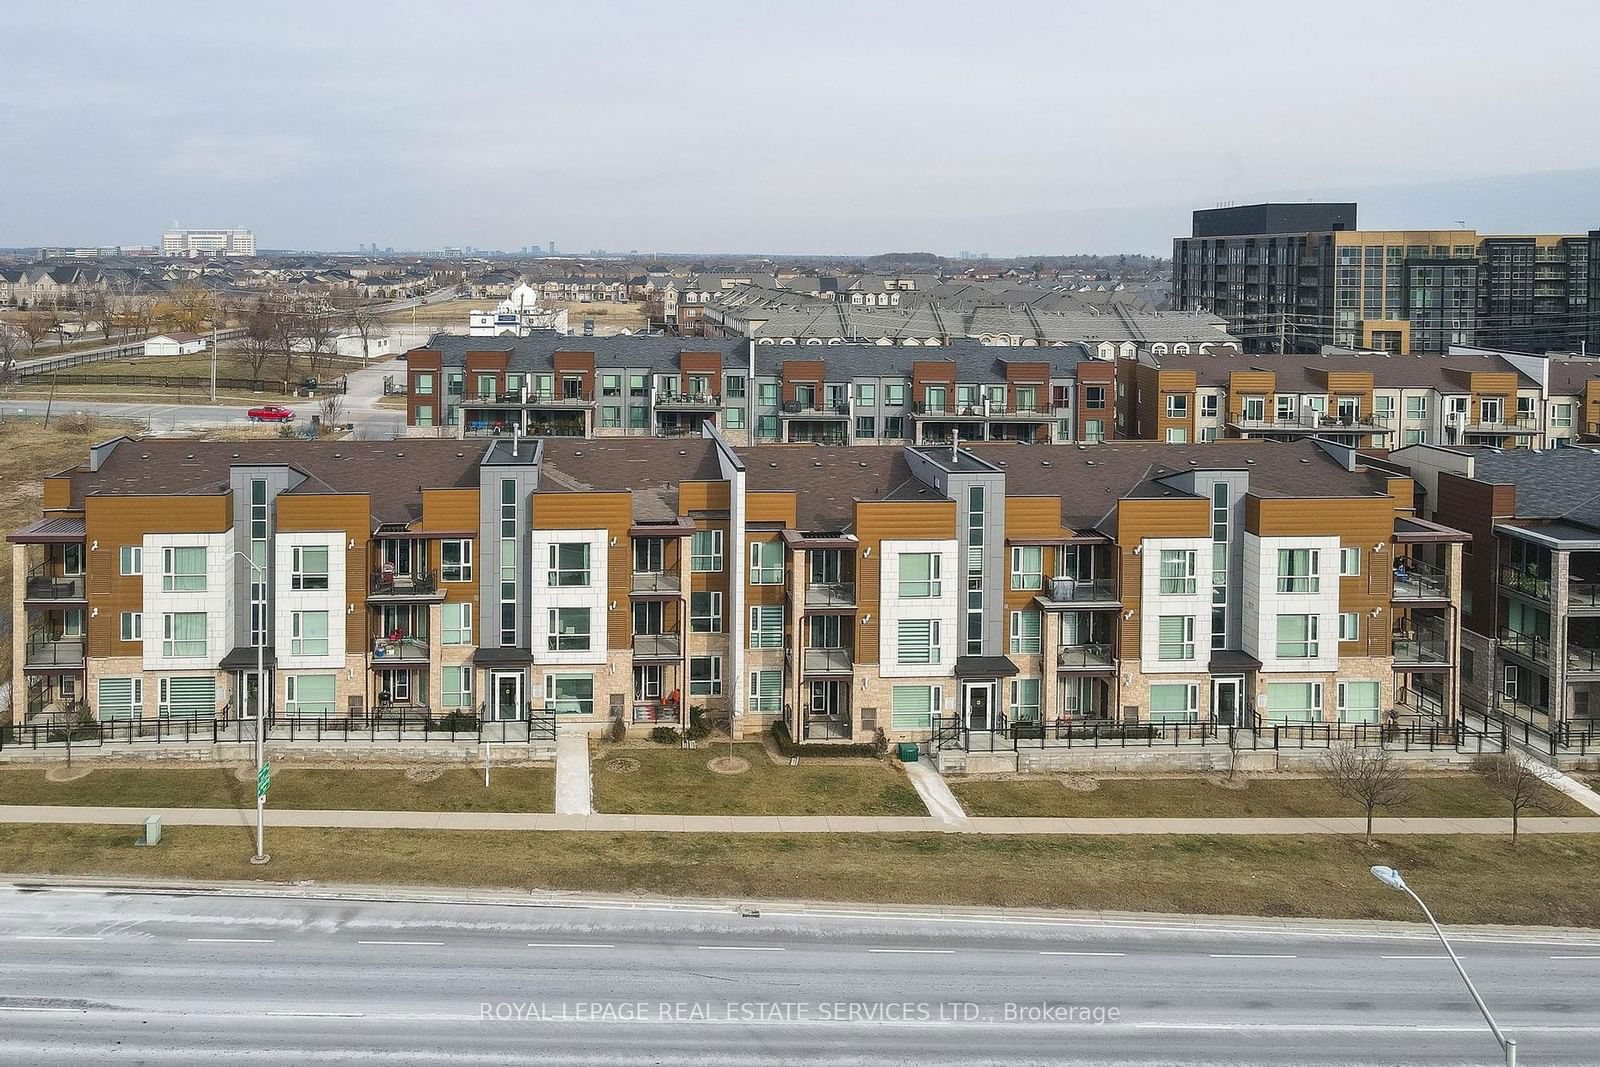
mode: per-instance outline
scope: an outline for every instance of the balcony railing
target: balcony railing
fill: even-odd
[[[1537,433],[1539,429],[1539,418],[1535,415],[1504,415],[1486,418],[1481,415],[1467,420],[1466,425],[1467,432],[1492,433]]]
[[[1567,588],[1568,596],[1568,606],[1572,608],[1593,608],[1600,607],[1600,582],[1577,579],[1570,581]]]
[[[1393,600],[1448,599],[1448,575],[1442,568],[1422,560],[1402,557],[1397,559],[1393,575]]]
[[[1537,600],[1550,601],[1550,578],[1543,577],[1509,566],[1501,566],[1499,576],[1499,584],[1508,589]]]
[[[805,673],[849,673],[852,669],[852,654],[850,650],[841,648],[805,648],[803,663]]]
[[[807,585],[805,593],[805,606],[812,608],[846,608],[854,606],[856,593],[854,583],[818,583]]]
[[[634,634],[632,640],[633,653],[636,657],[653,658],[675,658],[681,655],[682,645],[682,638],[680,634]]]
[[[633,572],[631,586],[632,592],[637,594],[660,593],[677,593],[681,585],[679,574],[667,572]]]
[[[711,393],[684,393],[662,394],[658,393],[655,398],[655,407],[660,408],[677,408],[714,409],[720,406],[720,397]]]
[[[26,665],[30,667],[82,667],[85,659],[85,641],[81,638],[30,638],[26,646]]]
[[[373,665],[405,662],[409,663],[426,662],[429,658],[429,641],[426,634],[414,634],[396,639],[384,638],[375,641],[373,645]]]
[[[1502,629],[1498,639],[1502,650],[1513,653],[1534,662],[1547,665],[1550,661],[1551,650],[1549,639],[1506,629]]]
[[[1080,643],[1059,646],[1057,653],[1057,667],[1063,669],[1088,669],[1109,668],[1114,665],[1111,645],[1103,643]]]
[[[1393,638],[1393,658],[1396,664],[1446,664],[1450,662],[1448,641],[1442,632],[1431,630],[1410,630],[1396,633]]]
[[[1117,585],[1113,579],[1080,579],[1068,577],[1057,577],[1049,580],[1040,593],[1041,598],[1052,603],[1117,603]]]
[[[1570,639],[1567,648],[1567,661],[1569,673],[1589,673],[1600,672],[1600,648],[1585,647],[1573,644]]]
[[[437,576],[431,572],[422,572],[415,574],[399,574],[388,571],[380,571],[372,573],[370,587],[370,596],[416,597],[435,596],[438,592]]]
[[[49,573],[44,567],[37,567],[26,578],[25,598],[29,600],[81,600],[85,598],[85,578],[81,575],[65,575]]]

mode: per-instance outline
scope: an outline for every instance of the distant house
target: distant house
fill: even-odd
[[[207,346],[206,338],[200,334],[185,332],[178,332],[148,337],[143,343],[143,355],[148,357],[153,356],[172,356],[194,354],[204,351]]]

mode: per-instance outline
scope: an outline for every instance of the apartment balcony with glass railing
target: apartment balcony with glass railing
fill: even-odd
[[[1409,557],[1397,557],[1394,568],[1392,597],[1395,601],[1444,600],[1449,598],[1449,588],[1448,573],[1441,567],[1423,560]]]
[[[1397,666],[1408,665],[1412,666],[1445,665],[1451,663],[1449,643],[1443,630],[1430,627],[1398,629],[1393,635],[1393,660]]]
[[[803,669],[806,674],[849,674],[853,668],[853,654],[849,648],[824,648],[808,647],[803,650]]]
[[[1102,605],[1109,607],[1119,607],[1117,581],[1109,578],[1089,578],[1055,577],[1046,581],[1039,594],[1039,600],[1047,605],[1071,605],[1075,606]]]
[[[1546,602],[1550,600],[1551,585],[1550,578],[1509,566],[1501,566],[1499,573],[1499,586],[1529,598]]]
[[[1115,666],[1112,647],[1109,643],[1074,643],[1060,645],[1057,650],[1057,668],[1063,670],[1099,670],[1110,669]]]
[[[682,656],[683,642],[682,634],[677,633],[656,633],[652,634],[634,634],[632,638],[632,648],[635,659],[676,659]]]
[[[855,583],[835,582],[816,582],[807,584],[805,590],[805,604],[807,608],[829,609],[834,608],[845,609],[853,607],[856,601]]]
[[[40,668],[79,668],[85,664],[85,640],[81,637],[70,637],[35,634],[29,636],[25,646],[25,667],[29,669]]]

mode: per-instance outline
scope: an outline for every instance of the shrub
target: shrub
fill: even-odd
[[[76,434],[86,433],[94,426],[91,418],[83,412],[72,412],[59,417],[57,421],[58,427],[64,432]]]
[[[625,740],[627,735],[627,729],[626,724],[621,716],[615,716],[610,721],[607,733],[608,739],[613,743],[619,743]]]
[[[669,726],[661,725],[653,728],[650,732],[650,740],[658,744],[671,745],[681,745],[681,735],[677,728]]]
[[[692,706],[690,710],[690,723],[685,733],[685,737],[691,741],[699,741],[708,736],[711,732],[703,706]]]
[[[877,739],[870,743],[862,744],[843,744],[796,742],[792,737],[785,721],[779,720],[772,724],[771,733],[776,746],[784,757],[813,756],[858,757],[881,758]],[[883,752],[887,751],[888,744],[880,729],[879,734],[882,738]]]
[[[441,717],[438,721],[438,728],[443,730],[458,731],[469,731],[478,729],[478,718],[473,712],[455,710]]]

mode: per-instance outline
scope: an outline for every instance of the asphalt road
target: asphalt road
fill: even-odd
[[[205,1063],[879,1064],[1494,1064],[1502,1058],[1449,964],[1428,935],[1349,926],[1077,919],[1056,916],[922,915],[765,905],[759,917],[741,917],[733,908],[571,901],[554,904],[413,902],[8,886],[0,890],[0,1063],[104,1062]],[[1464,959],[1527,1064],[1594,1064],[1600,1026],[1600,936],[1480,934],[1459,943]]]

